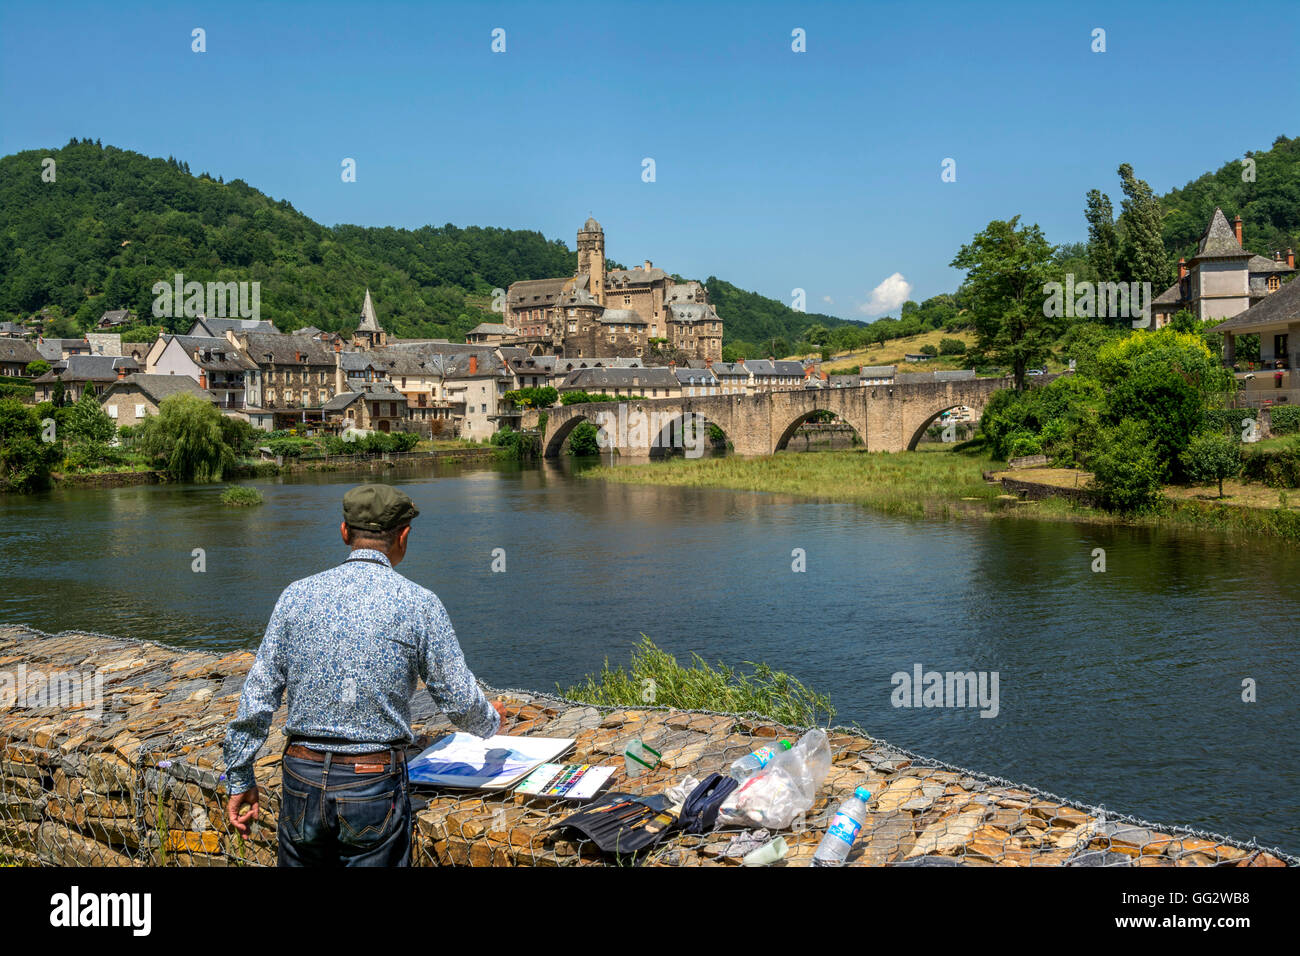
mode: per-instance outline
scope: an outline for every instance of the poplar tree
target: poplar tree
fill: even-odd
[[[1119,262],[1126,281],[1148,282],[1152,284],[1153,294],[1159,294],[1172,280],[1169,260],[1162,237],[1162,218],[1158,200],[1147,183],[1135,177],[1131,165],[1124,162],[1118,169],[1125,197],[1119,222],[1120,242]]]
[[[1099,281],[1108,282],[1117,280],[1116,266],[1118,251],[1118,240],[1113,215],[1113,206],[1108,196],[1096,188],[1087,193],[1086,217],[1089,227],[1088,259],[1096,272]]]

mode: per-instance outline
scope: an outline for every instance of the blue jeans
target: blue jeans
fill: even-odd
[[[410,866],[411,808],[404,752],[394,750],[375,753],[374,763],[386,763],[387,769],[381,772],[357,773],[352,765],[334,764],[329,753],[323,763],[287,755],[282,758],[282,797],[278,823],[278,865],[285,867],[384,866]]]

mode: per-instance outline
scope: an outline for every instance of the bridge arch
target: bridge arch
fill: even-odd
[[[914,451],[928,428],[944,413],[960,407],[972,407],[963,402],[958,402],[937,410],[919,425],[912,434],[906,447],[907,451]],[[969,423],[973,429],[975,423]]]
[[[867,436],[846,417],[835,410],[822,407],[807,410],[796,417],[781,433],[775,443],[774,452],[785,450],[789,442],[801,425],[828,411],[835,416],[836,422],[849,426],[852,430],[858,444],[865,448],[867,444]]]
[[[585,412],[572,412],[569,417],[557,426],[546,442],[543,454],[545,458],[555,458],[560,456],[565,442],[574,429],[582,422],[589,421],[598,427],[598,423]]]
[[[706,453],[716,447],[712,437],[712,429],[716,428],[723,434],[723,444],[730,442],[726,429],[711,416],[697,409],[685,408],[673,414],[662,412],[658,431],[652,437],[649,452],[651,458],[670,457],[680,451],[685,453],[693,447]]]

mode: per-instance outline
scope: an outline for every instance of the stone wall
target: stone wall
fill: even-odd
[[[279,712],[256,768],[262,789],[262,820],[245,841],[225,825],[220,745],[253,655],[244,651],[221,655],[83,634],[46,635],[20,626],[0,626],[0,675],[23,673],[29,692],[54,675],[96,674],[102,681],[102,715],[88,708],[18,706],[9,696],[0,703],[0,863],[103,866],[171,865],[188,866],[267,865],[274,864],[284,713]],[[852,865],[963,865],[1282,866],[1299,862],[1281,853],[1099,814],[1034,791],[909,755],[854,731],[830,732],[834,763],[805,825],[783,833],[791,851],[782,865],[807,865],[835,806],[861,784],[873,791],[870,818],[849,861]],[[689,774],[700,779],[766,742],[798,731],[751,717],[649,708],[598,708],[527,693],[503,692],[515,719],[510,733],[574,737],[578,743],[570,761],[619,765],[612,787],[657,794]],[[421,790],[414,827],[415,865],[591,865],[611,862],[589,844],[549,828],[574,809],[573,805],[516,796]],[[737,865],[727,853],[734,830],[695,836],[672,835],[643,859],[655,865]],[[634,779],[625,778],[620,755],[627,740],[638,736],[664,756],[661,768]],[[421,747],[450,728],[422,688],[412,705]]]

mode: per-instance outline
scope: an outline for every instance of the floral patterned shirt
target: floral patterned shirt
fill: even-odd
[[[255,786],[254,761],[269,732],[272,718],[287,690],[286,732],[290,737],[329,738],[328,744],[307,743],[312,749],[355,754],[408,744],[415,738],[410,727],[410,700],[422,678],[435,704],[463,731],[487,738],[499,730],[499,717],[468,667],[443,604],[433,593],[398,574],[382,551],[356,548],[342,565],[293,583],[281,593],[244,686],[236,718],[228,727],[223,748],[230,794],[239,794]]]

